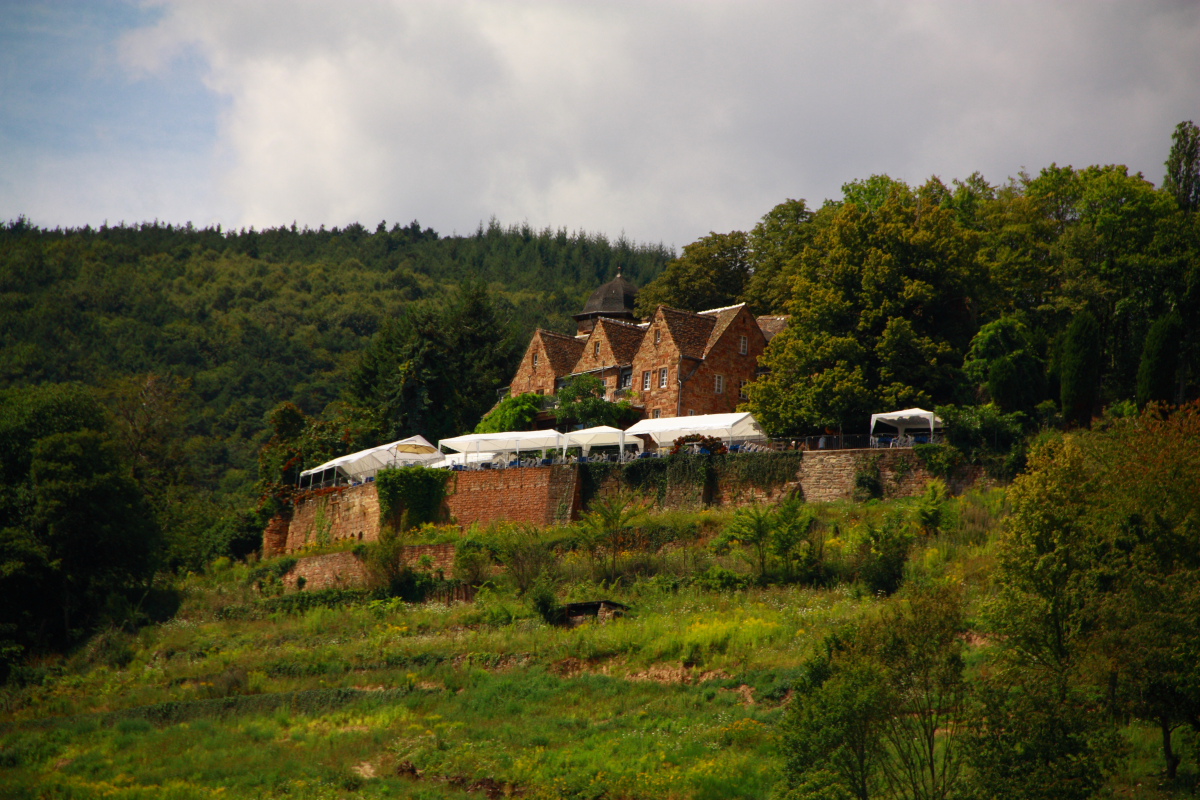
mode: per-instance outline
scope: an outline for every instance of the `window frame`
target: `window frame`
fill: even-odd
[[[651,373],[650,369],[643,372],[643,376],[642,387],[643,391],[650,391],[652,387],[652,382]]]
[[[714,393],[719,395],[724,394],[725,386],[725,376],[722,374],[716,374],[714,377]]]
[[[658,388],[663,389],[668,388],[669,375],[668,368],[664,367],[659,369],[658,379],[659,378]]]
[[[748,341],[748,336],[742,334],[739,338],[739,344],[738,351],[740,355],[747,355],[749,350]]]

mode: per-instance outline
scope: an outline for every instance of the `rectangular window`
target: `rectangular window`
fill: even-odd
[[[655,329],[654,338],[654,343],[658,345],[661,341],[661,329]]]
[[[651,371],[644,371],[643,375],[642,388],[645,391],[649,391],[651,388]]]
[[[742,335],[739,339],[739,354],[744,355],[748,354],[748,336]]]
[[[668,368],[661,368],[659,371],[659,388],[666,388],[668,384]]]
[[[715,375],[715,394],[724,394],[724,382],[725,380],[723,375]]]
[[[599,358],[600,352],[600,342],[598,341],[594,343],[594,356]]]
[[[532,358],[532,366],[536,369],[538,365],[538,353],[534,351]]]
[[[621,378],[620,384],[621,388],[626,389],[631,388],[632,382],[632,371],[627,371],[622,373]]]
[[[657,419],[661,417],[661,410],[657,409],[655,409],[652,413],[652,418]]]
[[[747,399],[746,390],[746,386],[748,385],[748,381],[745,379],[741,379],[739,386],[739,395],[740,399]]]

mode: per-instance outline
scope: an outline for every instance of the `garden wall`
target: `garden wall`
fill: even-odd
[[[592,498],[622,489],[630,490],[663,508],[696,508],[708,505],[737,506],[755,502],[771,502],[796,493],[809,502],[827,502],[852,498],[858,474],[877,470],[884,498],[918,496],[932,477],[910,448],[789,452],[730,456],[717,464],[697,459],[656,459],[624,465],[555,466],[454,472],[448,481],[446,503],[450,515],[463,527],[503,520],[544,526],[574,520]],[[264,556],[292,553],[311,545],[324,546],[349,539],[366,542],[379,540],[379,502],[374,482],[300,497],[289,517],[277,515],[264,530]],[[978,478],[977,471],[968,471],[948,483],[956,494]],[[437,567],[449,571],[441,556],[429,552]]]
[[[351,550],[333,553],[298,558],[294,567],[281,579],[288,590],[297,590],[300,577],[304,579],[303,587],[304,591],[317,591],[329,588],[362,588],[369,583],[369,573],[364,563]],[[405,546],[401,550],[401,561],[416,570],[435,572],[440,571],[448,577],[452,572],[456,549],[455,544]],[[422,566],[421,558],[428,555],[430,563]]]
[[[800,468],[799,483],[803,498],[808,502],[827,502],[852,498],[857,475],[861,472],[871,472],[877,469],[885,498],[909,497],[921,494],[925,486],[932,477],[910,448],[892,449],[868,449],[821,451],[806,451]]]
[[[290,519],[286,520],[287,530],[286,536],[281,535],[285,517],[273,518],[264,534],[264,555],[293,553],[307,546],[325,546],[350,539],[367,542],[377,541],[379,536],[379,505],[377,492],[373,483],[352,487],[336,487],[300,496],[294,505]]]
[[[447,485],[447,503],[451,516],[462,526],[499,520],[545,525],[568,522],[577,518],[580,510],[580,479],[578,469],[572,466],[551,466],[488,470],[475,470],[455,472]]]

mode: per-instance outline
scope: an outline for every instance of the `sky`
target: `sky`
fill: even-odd
[[[748,230],[775,205],[789,198],[838,199],[843,183],[881,173],[916,184],[935,174],[947,183],[979,171],[994,184],[1050,165],[1124,164],[1158,185],[1176,123],[1200,118],[1200,1],[1124,2],[821,0],[710,2],[423,2],[419,0],[0,0],[0,221],[25,217],[44,227],[163,221],[234,228],[419,222],[444,234],[473,232],[482,221],[583,230],[679,248],[711,231]]]

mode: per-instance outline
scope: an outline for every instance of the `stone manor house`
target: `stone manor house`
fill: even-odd
[[[637,289],[618,273],[618,277],[594,291],[581,312],[573,317],[579,325],[575,337],[539,329],[534,334],[508,390],[512,394],[555,394],[567,378],[590,373],[604,382],[606,399],[613,401],[628,399],[649,418],[669,417],[733,412],[744,397],[745,386],[758,375],[758,360],[768,341],[786,325],[786,316],[755,316],[742,304],[695,313],[660,305],[649,320],[639,321],[633,313]]]

